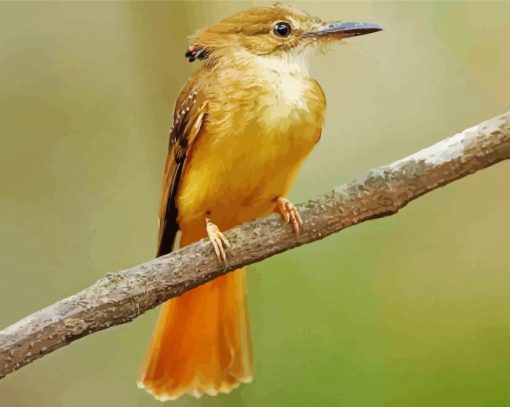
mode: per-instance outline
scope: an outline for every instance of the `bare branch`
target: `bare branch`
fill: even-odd
[[[217,261],[210,244],[203,240],[172,253],[120,272],[110,273],[90,287],[37,312],[0,331],[0,378],[79,338],[109,327],[125,323],[167,300],[234,269],[253,263],[295,247],[321,239],[333,233],[363,221],[393,214],[408,203],[427,192],[501,161],[510,158],[510,111],[502,115],[475,126],[408,157],[383,167],[373,169],[365,176],[335,189],[329,193],[298,206],[304,222],[304,230],[296,240],[291,228],[274,215],[234,228],[225,234],[233,247],[229,253],[229,267],[223,268]]]

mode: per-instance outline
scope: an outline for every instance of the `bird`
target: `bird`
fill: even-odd
[[[289,227],[297,237],[304,226],[296,206],[286,197],[301,165],[321,137],[326,107],[325,93],[310,73],[309,64],[313,55],[325,44],[382,30],[378,24],[339,21],[327,22],[290,5],[275,4],[246,9],[203,29],[191,37],[185,56],[189,62],[200,61],[202,65],[185,84],[176,102],[163,180],[159,218],[158,256],[171,253],[180,230],[180,247],[208,237],[219,262],[226,263],[231,246],[222,231],[274,212],[282,216],[282,227]],[[253,360],[248,317],[245,269],[239,269],[224,275],[164,303],[140,371],[138,385],[160,400],[173,400],[186,393],[197,397],[229,392],[243,383],[249,383],[253,377]]]

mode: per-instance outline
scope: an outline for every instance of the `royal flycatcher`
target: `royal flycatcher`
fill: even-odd
[[[302,223],[295,206],[287,200],[286,196],[300,166],[320,138],[326,104],[324,93],[318,83],[310,76],[308,66],[309,58],[317,46],[328,42],[380,31],[382,27],[371,23],[325,22],[293,7],[276,5],[269,7],[257,7],[239,13],[201,31],[193,39],[186,55],[190,62],[201,60],[204,64],[188,81],[177,100],[171,132],[161,200],[158,256],[171,252],[178,229],[182,231],[180,246],[186,246],[208,235],[219,261],[225,262],[230,244],[220,232],[275,211],[299,233]],[[245,269],[240,269],[216,279],[164,304],[139,379],[139,385],[161,400],[174,399],[185,393],[196,395],[226,393],[239,385],[252,381],[252,360],[246,300]]]

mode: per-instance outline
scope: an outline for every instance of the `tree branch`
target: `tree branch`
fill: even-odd
[[[336,188],[331,192],[298,206],[304,222],[304,230],[298,239],[294,237],[291,227],[285,226],[275,214],[235,228],[225,233],[232,246],[229,252],[229,265],[225,268],[219,264],[208,241],[203,240],[169,254],[123,271],[108,274],[90,287],[39,311],[0,331],[0,378],[77,339],[97,331],[128,322],[150,309],[195,287],[242,266],[253,263],[295,247],[321,239],[331,234],[364,221],[393,214],[408,203],[427,192],[501,161],[510,158],[510,111],[500,116],[482,123],[410,156],[386,166],[370,170],[367,175],[352,182]]]

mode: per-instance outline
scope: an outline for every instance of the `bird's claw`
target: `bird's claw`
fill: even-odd
[[[221,263],[226,264],[226,251],[225,253],[226,248],[230,248],[230,244],[224,235],[220,230],[217,225],[211,222],[209,218],[206,217],[206,229],[207,233],[215,252],[218,259]]]
[[[302,219],[295,205],[291,203],[288,199],[281,197],[276,200],[276,209],[281,215],[284,221],[292,225],[295,235],[299,236],[303,224]]]

